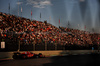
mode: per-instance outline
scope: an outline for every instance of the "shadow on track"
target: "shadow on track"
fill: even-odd
[[[53,63],[49,63],[42,65],[45,66],[100,66],[100,54],[94,53],[96,54],[91,54],[79,55],[75,55],[61,56],[53,57],[51,58],[52,62]]]

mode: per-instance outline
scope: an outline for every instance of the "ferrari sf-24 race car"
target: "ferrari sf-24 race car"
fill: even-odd
[[[37,54],[30,52],[25,52],[21,53],[19,52],[15,52],[13,55],[13,59],[21,59],[34,58],[42,58],[46,56],[41,53]]]

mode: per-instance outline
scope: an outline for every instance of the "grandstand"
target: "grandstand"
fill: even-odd
[[[99,49],[98,48],[100,41],[100,34],[94,33],[91,34],[90,32],[80,30],[76,29],[62,27],[58,28],[57,27],[52,25],[52,24],[45,22],[47,21],[43,22],[34,20],[32,21],[29,19],[21,17],[18,17],[14,15],[10,15],[5,13],[0,12],[0,42],[4,41],[5,43],[5,47],[6,45],[5,49],[0,49],[0,51],[17,51],[19,49],[19,45],[20,45],[20,49],[21,51],[28,50],[32,50],[30,51],[35,50],[74,50],[85,49],[83,50],[88,49],[92,49],[93,46],[95,49]]]

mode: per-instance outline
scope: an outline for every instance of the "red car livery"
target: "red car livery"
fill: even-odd
[[[33,58],[39,58],[40,57],[41,58],[46,56],[42,55],[42,53],[37,54],[29,52],[25,52],[21,53],[18,52],[14,53],[13,58],[14,59],[20,59]]]

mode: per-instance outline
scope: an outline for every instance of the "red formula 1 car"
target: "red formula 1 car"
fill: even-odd
[[[29,52],[25,52],[21,53],[18,52],[14,53],[13,58],[14,59],[21,59],[34,58],[41,58],[46,56],[42,55],[42,53],[37,54]]]

